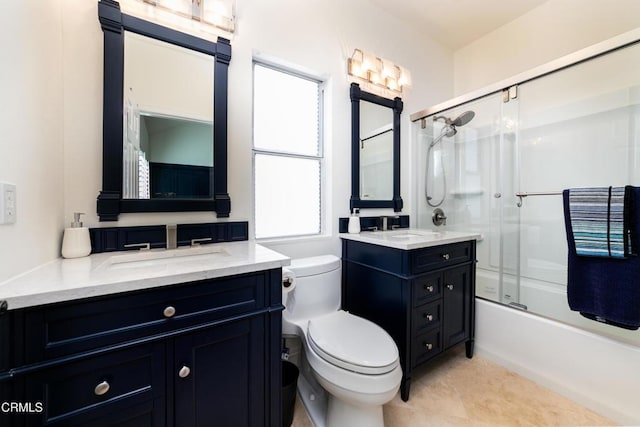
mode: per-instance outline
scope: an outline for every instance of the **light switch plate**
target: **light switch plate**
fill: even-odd
[[[16,187],[14,184],[4,183],[0,183],[0,224],[11,224],[15,223],[17,214],[16,209],[17,205],[16,196]]]

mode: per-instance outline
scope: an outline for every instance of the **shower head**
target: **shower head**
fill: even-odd
[[[463,126],[470,122],[475,116],[475,112],[470,110],[465,112],[464,112],[454,119],[453,120],[444,116],[437,116],[432,120],[444,119],[445,125],[442,129],[441,134],[431,142],[430,147],[433,147],[445,137],[450,137],[454,136],[457,132],[456,126]]]
[[[461,126],[465,125],[473,119],[475,115],[474,111],[469,110],[469,111],[464,112],[454,119],[449,118],[444,116],[436,116],[432,119],[435,121],[443,119],[446,125]]]
[[[475,116],[475,112],[470,110],[465,112],[464,112],[451,122],[452,125],[457,126],[463,126],[470,122],[474,117]]]

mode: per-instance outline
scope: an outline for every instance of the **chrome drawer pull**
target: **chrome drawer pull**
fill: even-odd
[[[172,306],[168,306],[163,310],[163,314],[166,318],[170,318],[174,316],[176,312],[176,309]]]
[[[448,253],[444,253],[446,254],[442,254],[441,257],[445,260],[449,260],[450,256]]]
[[[433,346],[431,343],[427,343],[425,346],[425,347],[428,351],[432,350]]]
[[[446,285],[447,289],[449,289],[451,292],[454,288],[454,285],[453,284],[450,284]]]
[[[100,383],[94,388],[94,394],[98,396],[101,396],[105,394],[109,391],[110,387],[109,383],[106,381],[104,381]]]
[[[423,316],[427,321],[431,322],[433,319],[433,315],[431,314],[427,314],[426,312]]]
[[[432,292],[434,291],[434,287],[431,285],[424,285],[424,290],[425,290],[431,293]]]
[[[178,374],[180,378],[185,378],[189,376],[190,374],[190,368],[186,366],[184,366],[179,370]]]

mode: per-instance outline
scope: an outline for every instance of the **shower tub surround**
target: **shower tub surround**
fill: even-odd
[[[640,336],[637,332],[589,320],[570,310],[567,300],[567,243],[561,190],[575,188],[640,185],[640,135],[638,128],[640,97],[640,77],[634,71],[640,63],[640,33],[635,30],[493,85],[413,114],[412,130],[416,144],[417,196],[417,227],[430,227],[434,203],[446,213],[448,230],[475,230],[485,237],[477,246],[477,296],[497,303],[478,300],[478,349],[497,361],[623,423],[636,425],[640,420],[635,397],[640,391],[636,366],[640,349]],[[475,117],[453,134],[440,117],[448,117],[452,121],[472,110]],[[622,297],[618,304],[629,304]]]
[[[0,312],[0,401],[39,402],[44,411],[28,414],[0,414],[0,425],[43,425],[55,422],[74,425],[119,424],[172,425],[177,422],[187,425],[207,425],[214,419],[224,425],[281,426],[281,364],[280,360],[282,267],[290,264],[289,258],[252,242],[245,241],[205,245],[189,248],[99,253],[85,258],[56,260],[0,284],[0,296],[3,308]]]

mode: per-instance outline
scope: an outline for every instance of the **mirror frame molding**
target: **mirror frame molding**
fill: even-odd
[[[359,208],[393,208],[395,213],[402,211],[403,201],[400,195],[400,116],[403,109],[403,103],[401,98],[397,97],[392,100],[361,90],[359,84],[355,83],[351,83],[350,91],[351,103],[351,117],[352,167],[350,209]],[[366,101],[393,109],[393,198],[390,200],[360,200],[360,101]]]
[[[102,189],[97,199],[97,211],[100,221],[117,221],[120,213],[151,212],[214,211],[218,217],[229,217],[231,203],[227,188],[227,110],[228,88],[228,68],[231,57],[231,46],[229,40],[219,37],[216,43],[168,28],[121,12],[119,3],[115,0],[100,0],[98,4],[98,13],[104,40],[104,69]],[[122,199],[123,171],[123,130],[124,34],[125,30],[209,55],[214,56],[214,106],[213,129],[213,186],[211,199]]]

